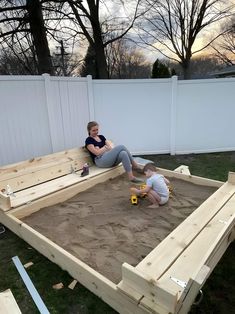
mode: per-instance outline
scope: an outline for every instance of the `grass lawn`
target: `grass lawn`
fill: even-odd
[[[12,257],[17,255],[23,264],[32,261],[33,265],[26,270],[39,293],[46,305],[50,313],[59,314],[112,314],[117,313],[101,300],[78,283],[73,291],[67,288],[67,287],[73,280],[68,273],[49,261],[26,243],[10,231],[6,229],[6,233],[0,234],[0,292],[7,289],[11,289],[23,314],[28,314],[39,313],[30,296],[11,259]],[[208,314],[220,314],[235,313],[235,264],[234,260],[235,252],[235,241],[227,250],[223,257],[213,272],[203,288],[204,298],[199,306],[193,306],[190,313],[193,314],[199,313]],[[235,152],[227,152],[225,153],[199,154],[170,156],[166,155],[142,156],[155,162],[157,166],[164,168],[173,170],[181,164],[188,165],[192,174],[226,182],[228,171],[235,171]],[[64,288],[60,290],[56,290],[52,288],[53,285],[60,282],[64,283]]]

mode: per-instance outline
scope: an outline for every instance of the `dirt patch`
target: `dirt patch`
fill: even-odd
[[[79,194],[65,202],[49,207],[43,209],[22,220],[45,236],[59,245],[117,284],[121,279],[121,266],[124,261],[135,266],[174,229],[201,204],[216,190],[216,188],[201,186],[176,179],[171,179],[171,184],[173,188],[172,196],[167,204],[156,209],[148,209],[149,202],[145,199],[141,199],[137,205],[131,205],[130,200],[129,189],[131,186],[127,180],[125,174],[117,178],[109,180]]]

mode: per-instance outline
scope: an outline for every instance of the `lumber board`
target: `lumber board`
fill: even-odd
[[[234,195],[235,191],[235,186],[228,183],[224,183],[224,185],[213,194],[200,206],[189,216],[170,234],[153,250],[136,266],[136,269],[146,274],[152,275],[152,277],[154,273],[154,277],[157,281],[161,276],[190,244],[197,236],[213,217],[230,198]]]
[[[118,284],[119,289],[125,292],[126,290],[126,286],[132,288],[144,296],[152,300],[156,307],[160,305],[164,310],[174,313],[176,308],[177,300],[177,292],[171,291],[170,289],[164,290],[160,287],[155,279],[151,275],[147,275],[139,271],[134,267],[126,263],[123,263],[122,268],[122,282]]]
[[[155,300],[153,298],[151,299],[144,297],[140,300],[139,306],[150,310],[148,311],[151,311],[151,313],[164,314],[170,314],[170,312],[162,307],[158,304],[156,304]]]
[[[10,289],[8,289],[0,293],[0,312],[3,314],[20,314],[22,313]]]
[[[87,180],[92,177],[95,176],[99,175],[108,171],[113,170],[113,168],[105,168],[91,167],[90,170],[89,175],[85,176],[86,177],[81,177],[80,174],[73,173],[41,184],[16,193],[15,194],[16,196],[11,198],[11,207],[13,207],[14,208],[32,201],[60,190],[68,187],[77,183]]]
[[[11,206],[10,196],[8,196],[0,192],[0,210],[8,210],[12,207]]]
[[[228,182],[232,184],[235,184],[235,173],[233,172],[229,172],[228,177]]]
[[[115,284],[105,277],[65,250],[51,241],[47,238],[13,216],[8,213],[0,212],[0,221],[13,232],[23,239],[42,254],[65,270],[74,278],[92,292],[98,296],[117,311],[122,314],[148,314],[155,313],[139,306],[131,299],[119,292]]]
[[[182,174],[191,175],[190,171],[188,166],[184,165],[181,165],[175,169],[174,170],[174,171]]]
[[[6,179],[10,178],[15,175],[15,176],[36,168],[39,169],[47,168],[56,162],[60,161],[62,162],[75,160],[79,156],[83,158],[84,158],[90,155],[89,154],[84,148],[75,148],[71,149],[58,152],[33,158],[16,163],[7,165],[0,167],[0,177],[4,179]]]
[[[128,293],[132,293],[132,289],[137,291],[143,297],[139,299],[140,304],[149,304],[150,308],[159,307],[175,314],[182,306],[181,313],[187,313],[186,308],[188,311],[199,290],[226,250],[233,238],[230,236],[234,229],[235,223],[235,194],[227,202],[225,201],[220,210],[207,224],[185,250],[171,264],[161,275],[157,278],[153,269],[152,274],[143,271],[139,271],[137,267],[133,267],[125,263],[122,268],[123,272],[122,281],[119,285],[119,288]],[[186,288],[183,288],[174,282],[171,277],[177,278],[187,284]],[[174,302],[174,296],[178,299]],[[181,305],[185,302],[185,305]],[[133,297],[137,294],[135,293]]]
[[[84,158],[79,158],[81,159],[71,161],[71,160],[62,163],[61,161],[55,162],[46,168],[38,169],[33,169],[29,170],[23,174],[18,175],[14,177],[3,180],[1,180],[0,185],[0,189],[4,188],[8,185],[10,185],[11,189],[15,192],[25,189],[29,187],[37,185],[41,183],[49,181],[68,174],[74,172],[81,170],[85,162],[88,162],[88,159],[84,161]]]
[[[170,170],[157,167],[159,173],[160,173],[169,178],[171,178],[171,177],[183,180],[189,182],[199,185],[217,187],[221,187],[224,183],[224,182],[216,180],[206,178],[198,176],[190,175]]]
[[[44,195],[43,197],[27,203],[14,209],[7,211],[12,214],[16,217],[20,219],[29,215],[45,207],[54,205],[63,202],[81,192],[99,183],[104,182],[109,179],[115,178],[115,177],[124,173],[124,168],[120,165],[111,169],[109,168],[103,169],[97,168],[98,173],[94,176],[90,175],[84,177],[77,183],[67,188],[62,189],[48,195]]]
[[[180,308],[177,311],[178,314],[183,314],[188,313],[192,305],[195,301],[196,298],[199,293],[200,289],[204,284],[206,280],[209,276],[210,272],[210,268],[208,266],[204,265],[203,266],[199,272],[194,279],[191,278],[188,283],[187,287],[185,288],[186,292],[186,294],[183,303],[180,304]]]
[[[233,196],[221,209],[219,213],[213,217],[213,218],[208,224],[200,233],[187,249],[178,258],[166,272],[159,278],[158,283],[162,288],[163,290],[168,291],[168,289],[178,292],[179,300],[183,294],[184,296],[184,290],[169,278],[174,277],[187,283],[189,282],[191,278],[196,278],[203,266],[206,265],[210,268],[209,274],[212,271],[227,248],[230,243],[229,240],[229,236],[235,225],[235,196]]]
[[[82,167],[85,162],[93,164],[89,155],[83,148],[79,148],[71,150],[53,154],[26,161],[0,168],[0,189],[5,188],[8,183],[11,187],[14,192],[58,177],[65,175],[69,173],[73,170],[77,171],[82,169]]]

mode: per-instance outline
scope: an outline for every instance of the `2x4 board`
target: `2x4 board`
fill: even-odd
[[[0,168],[0,222],[7,227],[49,259],[67,271],[78,281],[120,313],[187,313],[201,288],[230,243],[234,240],[235,210],[235,174],[230,172],[226,183],[199,177],[193,176],[188,172],[181,174],[183,168],[173,171],[159,168],[159,172],[171,179],[176,179],[191,183],[198,187],[213,187],[217,190],[210,196],[164,239],[154,248],[136,265],[132,265],[124,261],[121,267],[121,279],[118,283],[114,282],[24,222],[25,218],[39,211],[43,214],[44,208],[53,205],[61,203],[80,193],[89,189],[98,184],[119,176],[123,174],[122,165],[109,169],[99,169],[94,166],[90,166],[90,174],[84,178],[80,176],[82,165],[86,162],[90,162],[88,154],[81,149],[74,149],[7,166]]]

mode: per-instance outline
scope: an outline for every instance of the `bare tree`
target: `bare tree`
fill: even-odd
[[[83,60],[82,56],[78,53],[72,53],[68,52],[68,46],[65,46],[63,40],[61,40],[59,45],[56,48],[58,49],[53,53],[52,57],[55,70],[55,75],[60,76],[79,76],[81,69]]]
[[[17,42],[19,48],[20,43],[25,40],[26,37],[31,36],[31,41],[34,47],[37,59],[38,73],[48,73],[53,74],[53,68],[47,39],[46,30],[43,17],[41,1],[39,0],[33,0],[35,1],[28,0],[24,1],[20,0],[16,2],[8,0],[0,0],[0,33],[1,45],[4,50],[6,43],[8,43],[8,49],[11,45],[12,48]]]
[[[216,57],[212,55],[208,54],[209,55],[200,55],[193,57],[192,58],[190,62],[191,76],[192,79],[197,79],[210,78],[213,73],[218,71],[222,69],[223,65],[221,61]],[[164,61],[170,68],[175,70],[176,74],[179,78],[179,79],[183,79],[183,72],[182,68],[178,62],[172,61],[168,59]]]
[[[193,55],[206,48],[222,33],[216,34],[213,38],[208,40],[203,46],[197,49],[195,44],[196,40],[202,32],[208,29],[215,23],[232,14],[234,8],[234,4],[228,4],[229,1],[217,0],[144,0],[145,7],[148,11],[143,22],[139,24],[140,30],[140,36],[143,41],[161,53],[166,57],[180,63],[184,74],[184,79],[189,79],[191,75],[190,72],[190,61]]]
[[[230,65],[235,65],[235,18],[233,15],[233,18],[222,27],[222,30],[223,34],[219,40],[219,42],[215,42],[212,46],[215,52],[215,56],[220,59],[223,63],[229,66]]]
[[[95,78],[108,78],[107,63],[105,53],[105,48],[114,41],[125,36],[132,27],[137,16],[138,7],[140,0],[125,1],[121,0],[106,2],[102,0],[37,0],[33,1],[29,0],[20,0],[16,2],[9,0],[0,0],[1,7],[0,12],[0,29],[1,27],[0,39],[3,38],[2,47],[6,46],[7,41],[9,49],[10,48],[24,40],[26,35],[30,34],[31,38],[32,46],[35,52],[38,65],[38,73],[42,73],[46,72],[51,74],[65,72],[64,62],[60,62],[62,69],[57,68],[55,73],[52,63],[52,59],[48,45],[48,40],[53,40],[60,44],[62,42],[73,47],[79,42],[79,47],[86,40],[88,49],[83,73],[90,74],[90,70],[89,66],[93,66],[93,74]],[[129,7],[131,2],[131,12],[128,16],[126,5]]]
[[[149,61],[145,57],[143,53],[137,47],[130,43],[128,43],[125,39],[121,38],[107,46],[105,51],[108,65],[109,77],[117,79],[128,79],[145,78],[149,78],[151,75],[151,66]]]
[[[82,34],[87,40],[89,48],[85,60],[85,67],[83,73],[88,73],[92,66],[92,72],[95,78],[108,78],[109,76],[106,57],[105,54],[105,47],[115,41],[125,36],[132,27],[139,13],[137,13],[140,0],[134,0],[135,6],[133,10],[132,18],[126,17],[126,28],[123,30],[123,23],[119,23],[121,19],[123,21],[124,17],[121,18],[115,17],[115,9],[119,14],[120,10],[120,5],[123,9],[126,2],[122,0],[108,3],[112,5],[119,3],[119,10],[117,7],[110,9],[105,1],[97,0],[89,0],[85,1],[79,0],[77,1],[69,0],[67,1],[73,12],[76,20],[80,27]],[[105,30],[102,28],[105,20],[106,25]],[[103,14],[101,17],[101,7],[102,6]],[[109,27],[106,27],[108,23]],[[113,36],[114,32],[116,36]]]
[[[32,75],[38,72],[37,71],[35,60],[33,59],[31,51],[25,50],[23,53],[23,57],[21,52],[18,53],[18,48],[16,44],[11,50],[11,48],[7,48],[1,51],[0,56],[0,74],[3,75]]]

